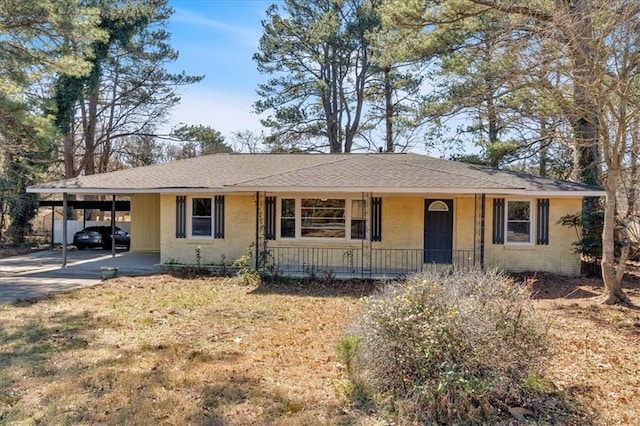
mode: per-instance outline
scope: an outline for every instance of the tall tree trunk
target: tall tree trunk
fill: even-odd
[[[574,102],[582,115],[573,120],[573,127],[575,138],[578,167],[576,173],[577,180],[583,183],[594,185],[600,185],[600,168],[598,150],[599,143],[598,136],[598,115],[597,106],[593,103],[589,91],[595,78],[594,71],[591,61],[594,56],[589,43],[593,38],[593,27],[591,17],[590,0],[576,0],[567,3],[572,19],[577,23],[575,36],[571,41],[572,45],[572,60],[575,71],[573,88]]]
[[[329,122],[330,148],[331,153],[342,153],[342,145],[339,133],[339,120],[337,116],[340,109],[339,107],[338,82],[338,59],[335,51],[332,51],[331,58],[330,71],[331,77],[329,89],[331,94],[331,100],[329,103],[331,114],[328,118]]]
[[[63,137],[63,157],[65,173],[65,178],[70,179],[76,176],[75,164],[74,147],[74,137],[73,133],[70,129]]]
[[[393,93],[393,88],[391,80],[391,70],[389,66],[384,69],[384,87],[385,109],[385,129],[386,151],[389,152],[394,152],[393,131],[393,121],[394,111],[392,95]]]
[[[91,90],[88,106],[86,124],[84,137],[85,141],[85,156],[84,171],[85,175],[93,175],[96,171],[95,163],[96,141],[97,115],[97,110],[99,98],[99,89],[97,83]]]
[[[622,289],[622,277],[623,273],[616,273],[614,234],[615,228],[615,217],[617,198],[617,185],[620,171],[619,167],[615,164],[617,160],[614,158],[608,169],[608,178],[605,188],[607,195],[604,213],[603,236],[603,254],[601,264],[605,293],[603,303],[607,304],[630,303],[628,297]],[[618,267],[624,271],[624,264],[619,263]],[[620,259],[621,262],[627,259]]]
[[[547,176],[548,145],[549,139],[548,141],[549,136],[546,122],[546,118],[542,117],[540,124],[540,138],[539,161],[539,175],[543,177]]]

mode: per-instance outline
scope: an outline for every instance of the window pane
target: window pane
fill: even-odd
[[[507,201],[507,231],[506,242],[513,243],[531,243],[531,228],[530,217],[531,203],[528,201]]]
[[[521,220],[528,221],[530,218],[530,202],[526,201],[509,201],[508,204],[508,213],[507,220]]]
[[[335,208],[344,209],[345,205],[345,199],[302,199],[302,208]]]
[[[212,236],[211,228],[212,229],[211,223],[212,224],[211,218],[206,218],[198,217],[200,218],[192,217],[192,236]]]
[[[295,238],[295,219],[293,218],[282,218],[281,221],[281,235],[280,233],[281,238]]]
[[[301,199],[301,214],[302,218],[301,227],[301,237],[330,238],[345,238],[346,234],[345,219],[345,199]]]
[[[281,217],[284,218],[294,218],[295,216],[295,199],[282,199],[281,202]]]
[[[530,243],[530,222],[507,222],[507,242],[524,243]]]
[[[192,216],[196,216],[211,217],[212,207],[212,198],[193,198],[193,205]]]
[[[352,204],[351,217],[353,219],[365,219],[365,200],[352,200]]]
[[[366,221],[364,220],[352,220],[351,223],[351,239],[365,239],[366,237]]]
[[[327,238],[345,238],[345,231],[344,226],[340,229],[326,227],[315,226],[311,227],[301,227],[301,237]]]
[[[191,236],[212,236],[212,198],[192,198]]]

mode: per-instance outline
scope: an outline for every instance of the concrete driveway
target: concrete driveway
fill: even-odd
[[[61,268],[62,254],[60,250],[33,252],[26,255],[9,257],[4,259],[0,259],[0,303],[13,303],[19,300],[26,300],[52,293],[63,292],[82,287],[91,286],[101,282],[101,266],[118,266],[118,276],[143,275],[153,273],[159,261],[159,253],[117,252],[114,258],[109,251],[98,250],[68,251],[67,268]]]

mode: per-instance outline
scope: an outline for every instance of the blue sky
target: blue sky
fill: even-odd
[[[252,57],[257,51],[262,30],[261,21],[266,18],[266,10],[274,3],[281,4],[283,0],[170,0],[168,4],[176,10],[168,25],[173,48],[179,51],[179,59],[168,67],[171,72],[184,72],[194,75],[205,75],[204,81],[181,89],[182,102],[174,111],[164,131],[181,123],[197,125],[207,125],[221,132],[231,143],[233,132],[247,130],[258,132],[262,129],[258,115],[252,113],[252,105],[257,99],[256,89],[258,84],[267,80],[268,76],[260,74]],[[415,146],[411,151],[426,152],[424,146]]]
[[[265,11],[274,2],[270,0],[172,0],[168,3],[175,9],[167,29],[171,34],[172,45],[180,54],[179,59],[168,68],[173,72],[185,71],[189,74],[206,76],[202,82],[182,89],[182,103],[174,110],[170,125],[175,125],[179,123],[208,125],[222,132],[229,140],[235,130],[260,130],[259,117],[251,112],[253,102],[257,101],[256,86],[268,78],[259,73],[251,56],[257,52],[258,42],[262,31],[261,22],[265,17]]]

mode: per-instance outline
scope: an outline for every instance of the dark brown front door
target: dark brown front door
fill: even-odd
[[[427,199],[425,202],[424,247],[424,263],[439,263],[448,264],[452,263],[453,233],[453,200],[441,199]]]

